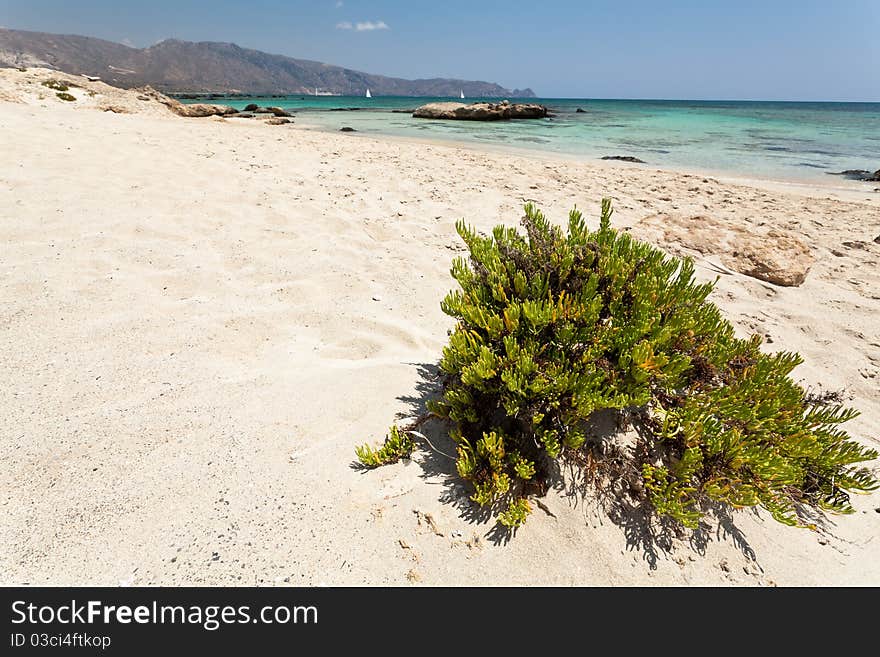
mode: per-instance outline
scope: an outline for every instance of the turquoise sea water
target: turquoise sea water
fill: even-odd
[[[553,119],[486,123],[416,119],[391,110],[412,109],[424,103],[459,99],[387,97],[290,96],[281,98],[231,99],[216,100],[240,109],[249,103],[286,107],[297,113],[297,122],[333,131],[347,125],[363,133],[482,144],[558,153],[590,160],[608,155],[630,155],[660,167],[708,171],[787,180],[809,180],[845,184],[844,180],[826,174],[847,169],[880,170],[880,103],[820,103],[804,102],[527,99],[547,105],[555,115]],[[851,183],[869,188],[871,183]]]

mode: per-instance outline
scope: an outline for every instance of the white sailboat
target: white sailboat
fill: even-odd
[[[372,98],[371,92],[368,88],[366,91],[365,97],[368,98]]]
[[[460,99],[464,99],[465,97],[465,96],[462,89],[460,92]]]

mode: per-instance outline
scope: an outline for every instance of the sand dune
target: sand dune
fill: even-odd
[[[880,444],[880,243],[880,202],[870,194],[765,182],[749,183],[642,168],[525,157],[231,120],[179,118],[153,103],[125,115],[15,91],[9,80],[18,71],[0,71],[0,131],[4,157],[0,175],[0,349],[4,383],[0,411],[0,584],[617,584],[880,584],[880,495],[858,497],[855,515],[833,519],[822,533],[783,528],[764,514],[738,513],[715,523],[711,531],[667,539],[646,534],[635,519],[611,517],[590,500],[555,490],[510,543],[495,543],[491,525],[474,516],[449,460],[428,450],[413,461],[366,473],[353,468],[354,444],[380,440],[396,414],[415,414],[437,385],[432,377],[451,322],[438,307],[450,285],[449,262],[460,250],[453,224],[461,216],[482,229],[518,221],[523,201],[533,200],[560,222],[574,203],[594,217],[602,195],[614,198],[616,226],[645,231],[642,221],[655,214],[708,215],[745,228],[758,224],[796,233],[817,260],[801,287],[781,288],[738,274],[722,274],[714,298],[742,333],[759,332],[772,340],[767,349],[799,350],[806,362],[795,374],[814,389],[843,390],[847,403],[862,411],[849,430],[874,448]],[[428,435],[440,450],[452,450],[440,426]],[[697,259],[701,278],[719,275],[707,260]]]

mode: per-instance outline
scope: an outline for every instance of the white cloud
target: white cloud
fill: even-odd
[[[383,21],[368,21],[364,22],[360,22],[356,23],[355,27],[356,31],[365,31],[384,30],[388,30],[391,28]]]
[[[134,48],[135,44],[128,38],[122,38],[121,43],[129,47]]]
[[[391,29],[389,25],[383,21],[368,21],[352,23],[352,22],[347,21],[336,23],[336,29],[345,30],[354,30],[359,32],[381,30],[389,30]]]

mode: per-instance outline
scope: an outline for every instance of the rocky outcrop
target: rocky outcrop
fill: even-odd
[[[280,125],[292,123],[289,118],[279,117],[275,117],[269,119],[265,121],[266,124],[271,125]]]
[[[202,103],[188,104],[178,103],[175,105],[171,105],[170,109],[179,116],[190,117],[226,116],[238,113],[238,110],[228,106]]]
[[[776,229],[750,225],[737,225],[724,220],[706,216],[687,216],[664,214],[658,214],[642,219],[632,230],[634,236],[650,241],[678,256],[692,256],[696,253],[705,257],[716,256],[727,269],[780,286],[799,286],[804,282],[815,260],[808,246],[792,234]]]
[[[141,97],[156,101],[164,105],[177,115],[185,117],[194,117],[227,116],[237,114],[238,110],[228,106],[202,103],[188,104],[184,104],[157,91],[150,86],[146,86],[135,90]]]
[[[340,132],[355,132],[357,131],[353,128],[345,126],[345,127],[340,128]]]
[[[100,80],[92,81],[82,76],[45,68],[32,68],[24,70],[0,68],[0,99],[29,104],[44,104],[48,89],[63,94],[69,88],[75,95],[75,104],[71,99],[70,104],[83,109],[92,109],[117,114],[144,114],[165,115],[169,111],[179,116],[192,117],[235,116],[238,110],[224,105],[198,104],[186,105],[161,93],[149,86],[132,89],[122,89],[111,86]]]
[[[411,116],[419,118],[447,120],[492,121],[518,119],[540,119],[548,116],[548,109],[542,105],[529,103],[523,104],[512,104],[508,101],[503,101],[499,103],[476,103],[468,104],[452,102],[430,103],[416,109]]]
[[[259,107],[256,103],[251,103],[246,106],[245,106],[243,111],[248,112],[252,112],[256,111]]]

